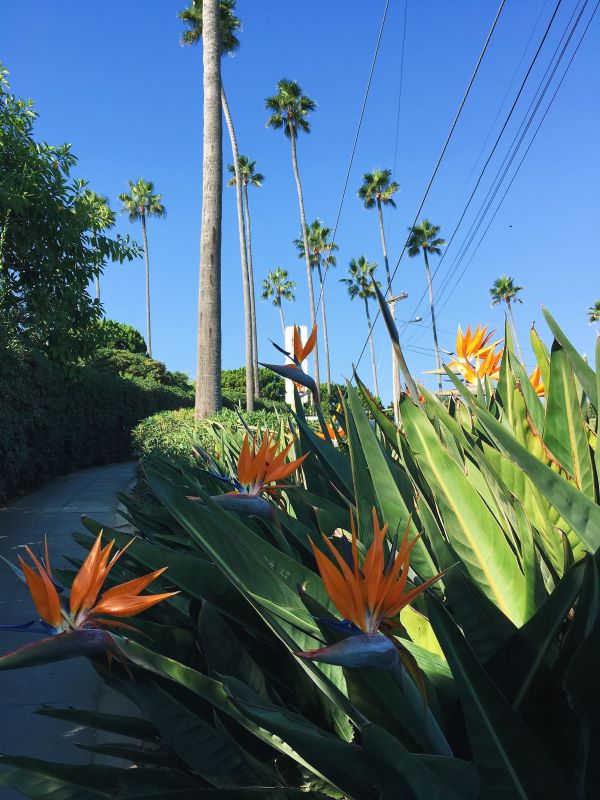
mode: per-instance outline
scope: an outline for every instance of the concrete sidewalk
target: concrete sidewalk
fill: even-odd
[[[0,673],[0,753],[23,755],[74,764],[93,763],[94,755],[75,747],[75,742],[90,745],[93,741],[93,734],[58,720],[37,716],[33,712],[42,704],[119,712],[115,705],[116,695],[107,696],[105,688],[86,659],[80,658],[49,665]],[[5,508],[0,508],[0,553],[15,564],[22,545],[29,544],[36,551],[47,534],[52,565],[59,568],[67,565],[62,555],[82,557],[85,551],[73,541],[71,531],[83,529],[80,520],[81,514],[87,514],[107,526],[116,527],[126,524],[117,512],[117,492],[128,490],[134,478],[135,463],[126,463],[88,469],[58,478],[37,491],[22,498]],[[0,624],[15,624],[34,619],[35,612],[28,590],[4,563],[0,561]],[[0,630],[0,654],[34,640],[34,635]],[[11,800],[22,797],[19,793],[0,786],[0,800]],[[132,713],[130,707],[122,713]]]

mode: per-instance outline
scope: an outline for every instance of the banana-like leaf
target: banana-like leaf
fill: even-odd
[[[44,706],[36,710],[36,714],[62,720],[79,726],[83,726],[149,742],[156,742],[158,735],[158,730],[148,721],[138,717],[125,716],[71,708],[56,708]]]
[[[449,540],[478,586],[516,625],[522,623],[524,612],[524,577],[517,560],[501,528],[483,500],[477,493],[462,470],[444,449],[427,418],[409,403],[402,403],[402,413],[407,438],[413,453],[436,499]]]
[[[534,326],[532,326],[530,332],[530,340],[534,353],[544,387],[548,387],[550,380],[550,354],[548,349],[539,336]]]
[[[598,389],[595,375],[593,370],[579,354],[546,308],[542,307],[542,310],[547,323],[556,339],[564,350],[576,378],[580,383],[592,406],[598,411]]]
[[[476,412],[479,419],[492,436],[497,440],[513,462],[525,472],[551,504],[561,515],[593,553],[600,547],[600,507],[587,498],[576,488],[533,455],[517,441],[515,437],[486,410],[478,407]],[[447,373],[453,378],[452,373]]]
[[[96,800],[100,798],[112,798],[116,800],[127,800],[150,792],[161,793],[176,790],[198,788],[197,784],[192,778],[174,770],[167,771],[149,768],[130,769],[96,765],[75,766],[50,762],[31,758],[0,755],[0,764],[13,768],[0,773],[0,785],[8,785],[36,800],[46,800],[52,796],[63,800]]]
[[[544,441],[554,456],[568,472],[586,497],[593,501],[595,496],[594,476],[588,441],[574,380],[565,351],[559,346],[555,345],[552,350],[550,365],[550,383],[547,391],[546,404],[546,419],[544,431]]]
[[[411,518],[402,495],[388,465],[387,460],[363,410],[356,390],[348,385],[348,414],[353,420],[367,467],[366,471],[357,476],[358,481],[372,486],[372,494],[376,497],[381,520],[388,522],[390,532],[402,532],[410,520],[411,539],[419,534]],[[426,580],[439,572],[433,559],[422,539],[419,539],[413,549],[411,555],[411,566],[422,580]],[[425,415],[418,411],[419,415],[428,424]],[[419,410],[407,401],[415,413]]]
[[[411,797],[417,800],[431,800],[438,797],[447,800],[477,800],[478,779],[470,772],[466,783],[449,782],[447,776],[441,777],[438,770],[429,768],[433,761],[415,755],[407,750],[402,744],[383,728],[374,724],[368,724],[363,730],[363,744],[365,749],[382,769],[383,797]],[[436,757],[449,763],[455,759]]]
[[[476,762],[487,798],[509,797],[524,800],[541,797],[551,800],[564,800],[575,797],[574,790],[550,758],[540,743],[514,711],[490,678],[466,642],[458,628],[442,605],[431,596],[427,600],[430,619],[447,658],[458,686]]]

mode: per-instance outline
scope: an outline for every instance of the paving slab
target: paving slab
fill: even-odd
[[[120,696],[107,689],[86,658],[77,659],[26,669],[0,673],[0,752],[74,764],[98,763],[101,759],[76,747],[76,744],[93,744],[99,741],[93,732],[62,721],[35,715],[35,711],[42,705],[108,711],[118,709],[127,714],[136,714],[135,710]],[[83,470],[62,477],[0,509],[0,554],[14,563],[25,544],[35,550],[41,548],[46,534],[53,565],[59,568],[68,566],[64,556],[82,557],[84,552],[71,537],[72,530],[83,530],[80,520],[81,514],[87,514],[112,528],[127,524],[119,515],[117,493],[127,491],[135,478],[135,464],[130,462]],[[0,625],[25,622],[34,618],[34,609],[27,589],[7,567],[0,561]],[[34,635],[0,630],[0,653],[34,640]],[[0,786],[0,800],[17,800],[22,794]]]

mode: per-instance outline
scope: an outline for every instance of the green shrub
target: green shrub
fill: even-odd
[[[278,401],[282,403],[285,401],[285,397],[284,380],[269,370],[264,368],[259,368],[259,375],[260,393],[262,401]],[[245,403],[245,394],[246,388],[245,383],[246,377],[246,371],[244,366],[239,368],[230,370],[223,370],[221,375],[222,383],[222,391],[228,398],[240,396]]]
[[[0,356],[0,500],[19,490],[29,489],[59,474],[78,468],[125,459],[131,455],[131,429],[144,418],[161,409],[173,409],[192,404],[191,392],[163,385],[148,378],[125,378],[86,366],[78,369],[74,376],[67,376],[40,353],[1,351]]]
[[[148,379],[164,386],[175,387],[191,393],[191,385],[187,376],[181,372],[171,372],[167,370],[165,364],[140,353],[136,353],[126,350],[101,348],[89,362],[93,368],[102,372],[115,374],[123,377]]]
[[[147,345],[141,333],[132,326],[109,319],[102,319],[97,324],[97,333],[98,349],[126,350],[132,353],[146,354],[147,350]]]
[[[196,442],[205,447],[212,446],[214,439],[207,434],[208,428],[214,421],[221,423],[228,431],[234,431],[240,428],[240,418],[234,410],[225,409],[209,419],[195,423],[193,408],[182,408],[178,410],[160,412],[142,420],[132,432],[134,454],[142,460],[151,455],[158,454],[173,458],[182,458],[188,461],[193,460],[192,443]],[[244,419],[250,428],[261,428],[278,429],[283,416],[275,411],[256,411],[251,413],[242,412]]]

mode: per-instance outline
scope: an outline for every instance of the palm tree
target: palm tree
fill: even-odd
[[[296,142],[299,131],[310,133],[310,124],[307,118],[309,113],[316,108],[315,102],[307,96],[303,94],[300,85],[295,81],[283,78],[277,83],[277,94],[266,98],[265,103],[266,109],[272,112],[267,122],[267,126],[276,129],[283,129],[285,136],[290,139],[293,170],[298,194],[301,228],[303,240],[308,283],[311,320],[311,326],[314,330],[316,323],[316,315],[315,302],[308,242],[306,236],[306,220],[303,195],[298,166]],[[317,387],[320,383],[319,378],[318,344],[314,349],[314,377]]]
[[[522,354],[517,335],[511,303],[520,303],[524,302],[517,296],[523,287],[514,285],[514,279],[509,276],[502,276],[494,282],[493,287],[489,290],[492,300],[492,305],[496,305],[502,302],[506,303],[508,313],[515,341],[521,362],[524,363]]]
[[[393,298],[392,280],[389,265],[383,218],[383,206],[395,208],[396,206],[393,196],[400,188],[398,183],[392,180],[392,174],[390,169],[378,170],[363,175],[363,182],[358,191],[358,196],[362,201],[366,209],[377,208],[379,228],[385,268],[387,285],[387,292],[392,318],[395,319],[395,302]],[[394,419],[397,424],[399,417],[398,404],[399,400],[400,380],[398,366],[392,350],[393,404]]]
[[[594,304],[587,309],[588,319],[590,324],[598,323],[600,320],[600,300],[596,300]]]
[[[352,259],[349,264],[348,270],[349,278],[341,278],[340,281],[346,285],[349,296],[352,300],[358,297],[364,301],[368,327],[375,395],[380,396],[379,392],[376,363],[372,333],[372,326],[368,302],[370,298],[376,298],[375,283],[380,286],[379,282],[375,282],[374,274],[377,264],[368,262],[363,254],[358,260]]]
[[[247,253],[248,277],[250,297],[252,335],[254,393],[256,398],[260,396],[257,341],[257,323],[255,301],[255,291],[253,271],[250,215],[248,193],[248,186],[261,187],[265,179],[261,173],[255,172],[256,161],[250,161],[247,156],[240,155],[238,159],[239,174],[242,182],[245,222]],[[236,185],[236,171],[234,165],[229,165],[228,169],[232,176],[227,186]]]
[[[424,260],[432,323],[432,327],[438,374],[438,390],[442,392],[442,364],[438,342],[437,333],[431,275],[429,265],[429,254],[441,255],[441,249],[446,243],[443,238],[438,237],[441,227],[432,224],[427,218],[409,229],[409,238],[407,244],[407,250],[409,257],[416,257],[422,252]]]
[[[239,154],[236,136],[224,88],[221,81],[219,89],[220,99],[230,138],[236,181],[236,199],[245,315],[246,402],[246,409],[251,412],[254,408],[255,383],[254,376],[254,366],[255,358],[252,331],[251,293],[248,266],[248,254],[244,218],[242,192],[242,183],[239,171]],[[219,17],[220,51],[221,56],[235,52],[241,44],[235,32],[241,27],[241,21],[234,15],[236,0],[217,0]],[[177,15],[188,28],[182,35],[181,40],[182,45],[195,45],[203,36],[203,0],[192,0],[191,4]]]
[[[336,258],[333,254],[339,247],[333,242],[329,241],[331,229],[324,226],[320,220],[316,219],[306,229],[306,239],[308,243],[311,267],[317,268],[319,277],[321,309],[322,313],[323,336],[326,364],[326,378],[329,394],[331,393],[331,385],[330,362],[326,316],[323,267],[327,269],[336,266]],[[299,258],[304,258],[305,254],[304,247],[305,238],[293,240],[299,252]]]
[[[279,309],[280,318],[282,329],[283,340],[285,340],[285,323],[282,305],[283,299],[292,302],[296,299],[294,292],[297,283],[288,279],[288,271],[278,267],[273,271],[269,272],[267,278],[263,279],[262,286],[263,287],[262,298],[267,300],[272,298],[273,305]]]
[[[129,192],[119,194],[119,199],[123,206],[122,210],[128,214],[130,222],[141,220],[146,272],[146,309],[147,349],[148,355],[152,358],[151,328],[149,258],[146,221],[148,217],[163,217],[167,214],[165,207],[161,202],[161,195],[154,193],[154,183],[140,178],[136,183],[128,180]]]
[[[96,265],[95,283],[96,287],[96,300],[99,305],[101,300],[100,285],[100,270],[98,260],[97,234],[112,228],[116,222],[116,213],[110,208],[108,198],[100,195],[93,191],[88,189],[80,196],[80,202],[85,205],[88,211],[94,246]]]

